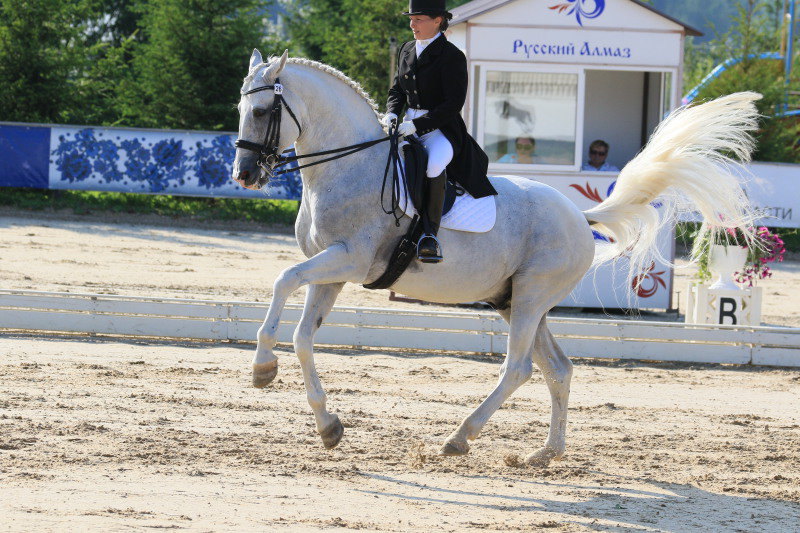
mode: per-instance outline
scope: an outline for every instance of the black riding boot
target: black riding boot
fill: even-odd
[[[441,219],[447,181],[446,170],[438,176],[433,178],[425,177],[425,197],[424,202],[425,210],[421,215],[424,232],[417,244],[418,259],[422,262],[429,263],[438,263],[443,259],[439,243],[436,237]]]

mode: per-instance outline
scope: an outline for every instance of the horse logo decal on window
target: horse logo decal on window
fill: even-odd
[[[569,16],[574,14],[579,25],[583,26],[583,19],[590,19],[597,18],[603,13],[605,6],[605,0],[568,0],[548,7],[549,9],[558,11],[558,13],[565,13]],[[593,3],[593,10],[590,11],[587,5],[591,6]]]

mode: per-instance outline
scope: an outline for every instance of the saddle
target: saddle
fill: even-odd
[[[423,232],[423,225],[418,214],[414,216],[407,232],[398,242],[389,260],[386,271],[376,280],[371,283],[362,285],[368,289],[384,289],[393,285],[416,256],[416,245]],[[428,156],[421,142],[410,136],[403,148],[405,186],[412,204],[419,214],[424,207],[426,199],[423,194],[427,168]],[[443,208],[443,216],[451,209],[457,197],[464,194],[464,190],[448,180],[446,187],[445,198]]]
[[[413,137],[407,137],[403,148],[404,170],[406,185],[412,204],[419,213],[425,204],[423,196],[424,186],[424,180],[426,179],[428,157],[424,147],[420,141]],[[448,179],[446,189],[442,216],[446,215],[452,207],[457,197],[464,194],[465,190]]]

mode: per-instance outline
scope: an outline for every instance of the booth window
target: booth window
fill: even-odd
[[[579,75],[572,73],[558,73],[495,71],[488,70],[486,74],[486,90],[483,146],[491,162],[498,163],[556,165],[575,166],[575,153]]]

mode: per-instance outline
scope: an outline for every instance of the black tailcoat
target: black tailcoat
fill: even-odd
[[[405,42],[398,53],[398,68],[393,86],[389,91],[387,110],[401,118],[406,107],[429,110],[426,115],[413,120],[419,136],[437,128],[443,133],[453,147],[454,156],[447,168],[448,177],[453,179],[475,198],[497,194],[487,178],[488,156],[469,134],[460,113],[467,95],[468,76],[466,59],[463,53],[441,34],[424,49],[417,59],[415,41]]]

